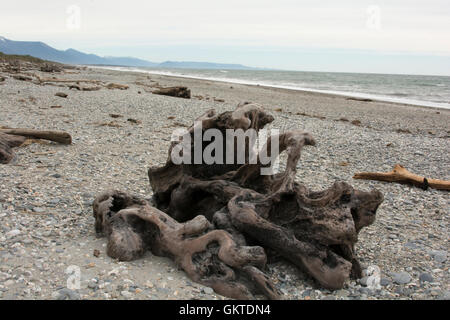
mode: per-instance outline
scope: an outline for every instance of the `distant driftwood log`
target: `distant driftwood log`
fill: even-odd
[[[180,86],[175,87],[161,88],[153,91],[153,94],[163,95],[175,97],[190,99],[191,97],[191,90],[186,87]]]

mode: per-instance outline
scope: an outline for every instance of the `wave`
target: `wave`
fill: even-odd
[[[423,100],[419,97],[400,92],[388,93],[369,93],[365,92],[340,90],[335,88],[325,88],[320,85],[320,89],[309,87],[304,81],[301,86],[291,82],[287,84],[280,81],[276,82],[268,80],[259,80],[252,77],[252,80],[228,77],[225,73],[220,72],[223,76],[214,76],[199,74],[194,72],[187,74],[186,70],[180,71],[146,69],[131,67],[99,66],[89,66],[94,68],[130,72],[135,72],[167,76],[188,78],[192,79],[216,81],[228,83],[270,87],[275,88],[320,93],[336,95],[357,98],[367,99],[379,101],[390,102],[412,105],[437,108],[450,109],[450,103],[441,101],[440,102]],[[199,70],[199,72],[204,72],[204,70]]]

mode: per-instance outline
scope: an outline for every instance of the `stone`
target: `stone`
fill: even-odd
[[[97,281],[94,279],[92,280],[88,283],[88,288],[92,289],[93,290],[97,290],[99,286],[98,285]]]
[[[121,290],[121,295],[126,298],[130,298],[134,295],[129,291],[123,290],[122,292]]]
[[[8,238],[12,238],[22,233],[21,232],[21,231],[17,229],[13,229],[15,230],[12,230],[6,233],[6,235]]]
[[[405,272],[401,272],[397,273],[392,273],[393,281],[398,284],[408,284],[412,279],[409,273]]]
[[[367,282],[368,278],[367,276],[362,278],[359,280],[359,283],[363,286],[367,286]]]
[[[369,288],[363,287],[359,289],[359,292],[362,294],[366,295],[370,295],[372,292]]]
[[[388,286],[391,282],[391,280],[387,278],[381,278],[380,283],[381,286]]]
[[[76,292],[72,290],[67,288],[62,288],[64,289],[59,290],[57,294],[57,300],[79,300],[80,298],[79,294]]]
[[[433,282],[434,280],[432,276],[428,273],[423,273],[419,276],[419,280],[422,282]]]
[[[413,249],[411,250],[417,249],[419,248],[417,244],[413,242],[407,242],[404,246],[409,249]]]
[[[8,287],[14,285],[15,283],[15,281],[10,279],[8,280],[3,284]]]
[[[349,293],[347,290],[341,289],[335,292],[335,294],[336,296],[341,297],[346,297],[350,294]]]
[[[205,287],[202,291],[206,294],[213,294],[214,292],[214,290],[213,289],[209,287]]]
[[[447,259],[447,252],[443,251],[433,251],[431,254],[436,262],[441,263],[445,262]]]
[[[450,290],[449,292],[448,290],[444,292],[439,298],[441,300],[450,300]]]

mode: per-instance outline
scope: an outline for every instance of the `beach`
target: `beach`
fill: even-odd
[[[207,287],[194,283],[169,258],[155,257],[148,251],[142,259],[130,262],[117,262],[106,255],[106,238],[96,238],[92,208],[93,199],[102,191],[113,188],[150,199],[152,194],[147,175],[148,167],[161,166],[166,162],[172,133],[177,128],[190,126],[197,117],[213,107],[218,113],[235,109],[238,104],[245,101],[259,103],[276,118],[269,127],[282,131],[301,129],[312,134],[317,142],[316,147],[304,147],[297,171],[297,180],[316,190],[324,189],[337,180],[345,181],[362,190],[379,189],[385,197],[373,225],[361,231],[356,251],[363,267],[378,266],[381,271],[381,288],[371,290],[363,281],[351,280],[343,289],[332,291],[321,288],[310,277],[284,261],[269,264],[268,272],[286,299],[450,299],[450,273],[448,259],[448,233],[450,200],[448,191],[427,190],[399,184],[351,179],[356,172],[388,172],[398,163],[417,174],[431,178],[450,180],[450,110],[352,98],[311,92],[169,76],[88,68],[79,68],[55,77],[67,79],[87,79],[129,86],[126,90],[102,88],[96,91],[71,90],[65,84],[41,85],[15,79],[8,74],[0,74],[6,78],[0,85],[0,127],[64,130],[72,134],[73,144],[68,146],[42,142],[15,149],[15,159],[9,164],[0,166],[0,216],[2,220],[0,239],[0,299],[55,299],[63,297],[87,299],[225,299]],[[186,86],[191,90],[192,99],[184,99],[152,94],[151,89],[157,83],[162,86]],[[66,289],[73,267],[79,268],[81,279],[79,290]],[[67,93],[67,98],[55,96],[57,92]],[[49,77],[42,72],[36,71],[41,77]]]

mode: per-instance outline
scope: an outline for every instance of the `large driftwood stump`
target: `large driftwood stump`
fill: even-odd
[[[268,175],[261,175],[262,162],[258,156],[256,163],[251,163],[246,155],[244,164],[174,164],[170,156],[165,166],[150,168],[148,172],[153,192],[154,209],[146,202],[117,191],[106,192],[97,198],[93,206],[97,232],[108,235],[108,255],[123,260],[138,259],[148,248],[155,254],[171,257],[193,280],[210,286],[218,293],[235,298],[252,298],[254,294],[262,294],[269,298],[278,298],[279,294],[264,272],[266,254],[274,253],[285,258],[309,274],[323,286],[330,289],[342,288],[347,279],[361,277],[361,268],[356,256],[354,247],[361,229],[373,223],[377,209],[383,200],[383,195],[377,190],[367,192],[356,190],[344,182],[337,182],[324,191],[312,191],[295,179],[297,166],[302,148],[306,145],[315,146],[315,140],[307,133],[298,130],[287,132],[268,138],[263,150],[271,150],[270,145],[278,138],[280,151],[288,153],[285,172]],[[200,117],[196,125],[202,124],[202,131],[213,128],[225,133],[227,129],[254,129],[258,131],[274,119],[258,105],[245,103],[238,106],[237,110],[216,115],[212,109]],[[181,141],[173,141],[169,150],[169,154]],[[195,127],[188,128],[188,134],[193,136]]]

